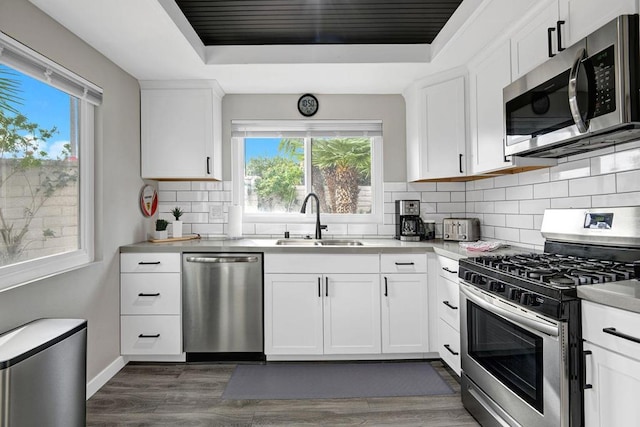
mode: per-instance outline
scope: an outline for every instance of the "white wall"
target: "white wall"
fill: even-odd
[[[97,114],[96,151],[96,210],[97,262],[88,267],[42,280],[0,293],[0,333],[40,317],[71,317],[88,319],[88,355],[87,376],[89,380],[119,357],[119,275],[118,246],[144,239],[145,222],[138,208],[138,193],[143,183],[139,177],[139,87],[137,81],[39,10],[26,0],[1,0],[0,5],[0,30],[35,50],[100,86],[104,89],[104,101]]]
[[[329,95],[315,94],[320,104],[318,112],[310,120],[350,120],[382,120],[384,144],[383,148],[384,164],[384,181],[406,181],[405,120],[405,103],[402,95]],[[223,178],[226,182],[231,179],[231,151],[230,147],[231,133],[231,121],[245,119],[278,119],[285,120],[306,119],[297,111],[297,101],[300,95],[225,95],[222,102]]]

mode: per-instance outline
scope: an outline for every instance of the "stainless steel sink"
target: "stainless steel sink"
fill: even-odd
[[[361,241],[350,239],[324,239],[319,241],[320,245],[325,246],[363,246],[363,243]]]
[[[312,239],[281,239],[276,241],[276,245],[291,246],[320,246],[320,240]]]
[[[363,243],[361,241],[352,239],[308,239],[281,239],[276,241],[276,245],[289,246],[363,246]]]

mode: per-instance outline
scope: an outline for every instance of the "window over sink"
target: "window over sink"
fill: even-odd
[[[0,152],[0,290],[81,266],[93,260],[93,169],[94,107],[100,104],[102,96],[101,89],[0,32]]]
[[[318,196],[323,223],[358,222],[373,222],[382,217],[382,123],[378,121],[232,121],[235,172],[234,177],[234,197],[236,202],[243,206],[244,219],[255,222],[285,221],[290,222],[307,221],[300,211],[305,195],[312,192]]]

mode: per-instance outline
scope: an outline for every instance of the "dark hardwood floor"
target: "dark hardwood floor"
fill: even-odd
[[[423,426],[434,427],[479,426],[462,406],[460,399],[460,385],[438,360],[431,363],[457,394],[413,397],[295,400],[222,400],[221,396],[234,368],[235,364],[128,364],[87,402],[87,426],[273,426]]]

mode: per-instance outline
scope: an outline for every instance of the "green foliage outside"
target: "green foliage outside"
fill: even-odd
[[[291,212],[295,206],[296,200],[296,186],[302,185],[303,173],[302,165],[294,159],[282,156],[274,157],[256,157],[251,159],[247,166],[246,174],[260,177],[255,184],[255,188],[258,198],[258,208],[262,211],[271,211],[280,208],[287,212]]]
[[[19,84],[9,76],[0,75],[0,195],[4,196],[12,183],[19,181],[27,190],[22,199],[22,206],[0,206],[0,265],[7,265],[21,260],[21,255],[35,239],[28,234],[32,222],[45,203],[59,190],[78,181],[78,171],[77,164],[71,164],[68,160],[71,153],[71,146],[66,144],[60,157],[53,159],[49,157],[48,153],[40,148],[57,132],[56,128],[44,129],[19,112]],[[17,219],[13,216],[7,214],[6,209],[22,209],[23,213],[22,217]],[[38,240],[55,237],[55,232],[46,228]]]

